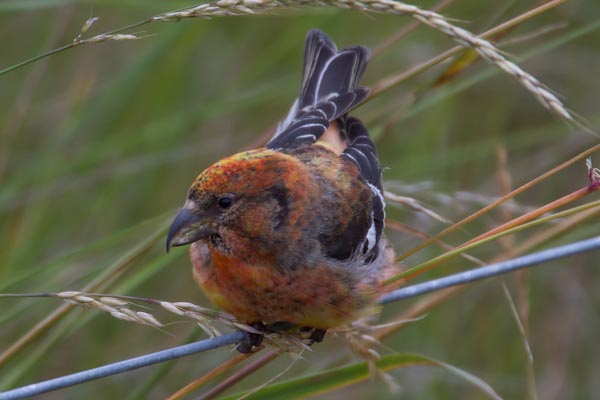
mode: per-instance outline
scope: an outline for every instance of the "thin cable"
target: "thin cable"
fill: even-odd
[[[217,348],[222,347],[236,343],[243,339],[244,334],[240,331],[161,351],[76,373],[25,386],[0,393],[0,400],[16,400],[71,386],[150,365]],[[555,260],[600,248],[600,235],[592,238],[535,253],[463,272],[426,282],[401,288],[385,295],[380,299],[379,304],[385,304],[454,286],[472,282]]]
[[[25,386],[4,392],[0,393],[0,400],[16,400],[79,384],[85,382],[109,376],[139,368],[183,357],[189,355],[233,344],[242,340],[244,335],[241,331],[231,333],[220,336],[141,356],[68,375]]]
[[[508,260],[496,263],[425,282],[401,288],[382,296],[379,301],[380,304],[385,304],[396,301],[451,287],[460,285],[491,277],[551,261],[559,259],[572,255],[600,248],[600,235],[589,239],[550,249]]]

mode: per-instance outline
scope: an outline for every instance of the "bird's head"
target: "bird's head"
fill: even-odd
[[[214,164],[201,173],[194,181],[188,192],[185,204],[172,223],[167,239],[167,251],[173,246],[180,246],[203,240],[217,246],[228,247],[236,241],[250,239],[265,242],[289,217],[291,200],[289,195],[295,195],[296,199],[302,197],[302,193],[290,193],[290,186],[296,192],[303,186],[304,166],[296,159],[282,153],[266,149],[259,149],[233,155]]]

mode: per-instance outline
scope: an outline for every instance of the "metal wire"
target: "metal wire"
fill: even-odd
[[[16,400],[71,386],[150,365],[163,362],[212,349],[229,345],[239,342],[244,337],[241,331],[224,335],[161,351],[76,373],[21,387],[0,393],[0,400]],[[380,300],[380,304],[385,304],[454,286],[460,285],[510,272],[600,248],[600,235],[592,238],[542,251],[505,261],[470,270],[430,281],[405,287],[386,294]]]
[[[380,298],[380,304],[384,304],[416,296],[450,287],[472,282],[540,264],[572,255],[600,248],[600,236],[589,239],[542,251],[512,259],[469,270],[455,274],[421,283],[401,288],[387,294]]]
[[[117,374],[146,366],[163,362],[200,352],[232,344],[240,341],[243,337],[243,332],[236,332],[176,347],[110,364],[99,367],[25,386],[15,389],[0,393],[0,400],[7,400],[20,399],[58,389],[76,385],[85,382]]]

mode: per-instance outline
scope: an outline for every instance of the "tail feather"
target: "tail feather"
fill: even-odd
[[[309,114],[313,115],[317,112],[323,115],[323,124],[328,126],[330,122],[343,116],[367,97],[369,92],[367,88],[358,86],[364,72],[370,56],[370,50],[362,46],[356,46],[338,51],[336,45],[329,37],[319,30],[311,30],[307,36],[305,47],[303,72],[300,94],[287,116],[279,125],[275,134],[268,146],[279,147],[285,147],[287,143],[296,145],[300,142],[290,142],[277,137],[281,135],[294,141],[293,136],[284,132]]]
[[[361,79],[369,59],[370,51],[364,46],[355,46],[339,51],[331,39],[319,30],[311,30],[308,35],[306,40],[302,84],[299,100],[299,110],[315,105],[326,100],[332,96],[355,90]]]

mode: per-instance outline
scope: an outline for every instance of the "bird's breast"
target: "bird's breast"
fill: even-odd
[[[347,271],[322,263],[309,266],[301,266],[293,270],[280,268],[276,265],[268,264],[251,264],[231,256],[212,251],[205,244],[198,242],[191,245],[190,252],[193,265],[195,279],[211,302],[243,321],[248,323],[259,321],[267,323],[288,322],[301,326],[309,326],[324,329],[342,325],[361,316],[372,301],[375,288],[365,287]]]

